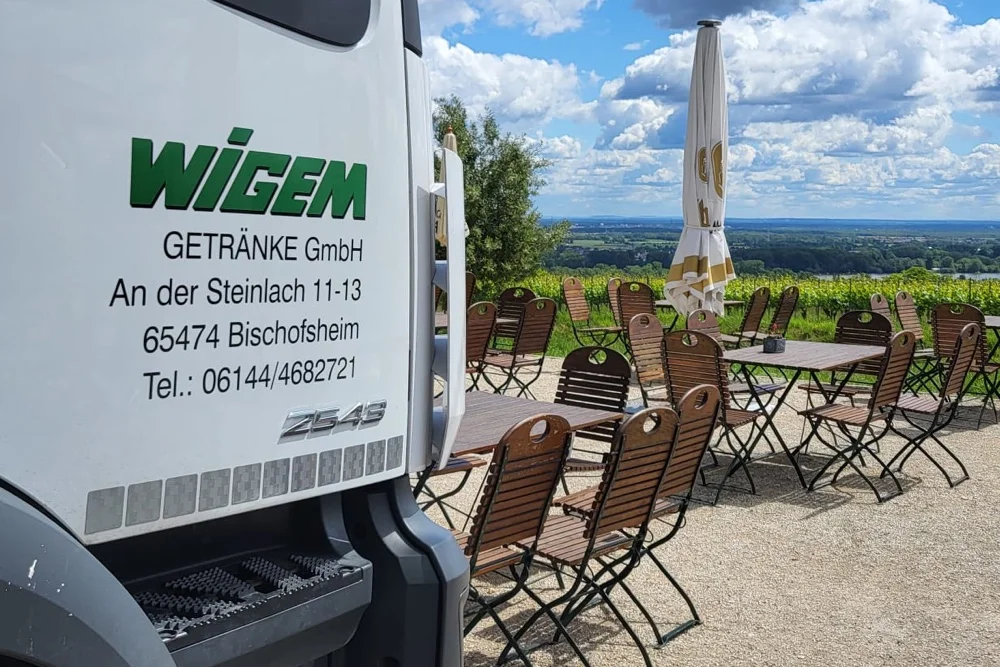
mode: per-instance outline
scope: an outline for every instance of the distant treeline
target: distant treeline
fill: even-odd
[[[730,231],[727,235],[737,274],[760,275],[774,271],[798,273],[846,275],[857,274],[891,274],[913,267],[937,270],[943,273],[970,274],[1000,272],[1000,238],[949,238],[945,236],[918,239],[896,236],[848,236],[835,233],[755,232]],[[637,267],[670,266],[674,255],[676,234],[641,232],[629,234],[619,229],[607,234],[574,231],[569,243],[562,245],[543,259],[545,268],[578,270],[605,267]]]

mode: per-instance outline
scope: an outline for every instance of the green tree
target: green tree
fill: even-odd
[[[460,98],[436,99],[437,108],[433,119],[435,136],[440,142],[450,126],[455,135],[465,174],[465,215],[470,231],[466,241],[467,267],[477,276],[477,284],[488,298],[535,273],[541,266],[542,257],[556,248],[568,234],[568,220],[547,227],[540,224],[541,216],[534,206],[532,199],[546,183],[541,173],[552,164],[540,156],[537,148],[524,137],[502,132],[493,113],[488,109],[477,119],[471,119]]]

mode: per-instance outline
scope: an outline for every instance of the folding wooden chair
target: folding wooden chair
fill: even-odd
[[[513,287],[503,291],[497,299],[497,317],[498,321],[494,328],[492,346],[495,350],[499,350],[501,340],[505,344],[501,346],[508,351],[513,344],[513,340],[517,333],[521,318],[528,303],[536,298],[535,292],[525,287]]]
[[[447,503],[447,499],[453,497],[462,491],[470,478],[472,471],[486,465],[489,461],[488,457],[472,454],[451,456],[443,469],[429,468],[419,475],[413,489],[415,499],[420,502],[423,495],[429,499],[421,505],[422,511],[427,512],[433,507],[437,507],[448,525],[453,531],[456,527],[448,510],[452,510],[464,515],[466,512]],[[429,480],[446,475],[462,475],[457,485],[444,492],[433,489],[429,484]]]
[[[487,355],[491,335],[495,325],[497,310],[496,306],[489,302],[478,302],[469,307],[467,311],[466,356],[466,373],[473,382],[467,391],[478,389],[478,383],[482,370],[482,365]]]
[[[754,291],[744,312],[744,316],[738,332],[734,335],[722,334],[722,342],[727,348],[734,349],[739,347],[746,343],[751,345],[756,342],[763,319],[769,304],[770,290],[767,286],[763,286]]]
[[[444,293],[442,289],[436,285],[434,285],[434,306],[435,312],[441,309],[443,297]]]
[[[842,344],[887,346],[893,333],[891,322],[883,316],[872,311],[848,311],[839,318],[836,324],[834,342]],[[853,406],[857,397],[872,394],[873,383],[868,384],[855,382],[841,386],[842,380],[838,380],[838,374],[850,372],[849,368],[832,371],[830,382],[819,386],[812,382],[800,384],[798,388],[809,393],[809,407],[812,407],[812,399],[815,394],[826,395],[836,393],[841,397],[848,398]],[[868,376],[874,381],[881,369],[881,359],[860,362],[855,368],[853,376]]]
[[[625,337],[624,343],[627,351],[631,355],[630,341],[627,336],[627,326],[636,315],[643,314],[652,315],[656,320],[655,305],[655,296],[652,289],[645,283],[633,281],[625,281],[618,287],[617,296],[619,314],[625,327],[624,331]]]
[[[631,370],[627,360],[613,349],[591,346],[577,349],[569,353],[563,361],[553,403],[606,411],[623,412],[628,398]],[[562,478],[563,490],[568,493],[565,473],[593,472],[603,470],[606,463],[603,458],[608,452],[583,449],[576,444],[579,437],[602,443],[612,444],[620,424],[618,420],[578,430],[573,437],[573,451],[602,456],[602,460],[595,460],[569,456]]]
[[[892,315],[889,303],[885,296],[880,293],[873,293],[870,298],[870,310],[881,315],[891,322],[892,320]]]
[[[715,504],[719,499],[724,488],[756,493],[755,485],[748,467],[754,449],[761,438],[765,439],[772,451],[777,452],[757,420],[765,416],[763,410],[742,410],[731,404],[728,377],[728,367],[724,359],[724,352],[721,345],[709,335],[698,331],[680,330],[664,334],[667,385],[671,401],[674,405],[691,390],[706,383],[719,389],[721,397],[721,410],[719,424],[722,431],[720,439],[725,441],[730,451],[724,452],[734,457],[719,485],[708,485],[717,489]],[[730,486],[725,483],[739,469],[744,470],[750,489]],[[750,431],[744,439],[737,430],[745,426],[750,426]],[[797,471],[794,459],[786,452]]]
[[[472,300],[475,286],[475,275],[470,271],[466,271],[466,284],[465,297],[466,295],[465,307],[468,308],[472,306],[473,302]],[[435,303],[435,311],[439,310],[444,306],[449,307],[446,296],[442,289],[434,285]]]
[[[704,385],[693,389],[681,399],[678,408],[679,419],[672,453],[658,492],[652,516],[668,526],[668,531],[660,538],[653,537],[651,528],[649,538],[641,548],[640,556],[649,558],[688,604],[692,618],[664,634],[626,582],[622,582],[623,588],[635,602],[650,624],[659,645],[663,645],[671,639],[700,623],[700,618],[690,598],[656,555],[655,550],[673,538],[684,523],[684,518],[691,499],[692,491],[702,460],[710,442],[719,415],[720,395],[716,386]],[[554,500],[553,504],[562,508],[566,513],[586,517],[592,513],[600,486],[594,486]]]
[[[895,296],[896,313],[902,330],[910,331],[915,335],[916,348],[926,348],[923,327],[912,296],[907,291],[899,291]]]
[[[529,618],[502,653],[498,662],[502,663],[520,638],[546,613],[561,609],[561,624],[568,625],[597,595],[612,612],[638,648],[647,667],[653,666],[643,642],[607,593],[611,588],[622,583],[638,564],[658,493],[673,450],[678,415],[670,408],[649,408],[633,415],[623,424],[613,445],[609,461],[588,513],[583,517],[574,514],[554,515],[547,518],[541,537],[537,541],[537,557],[548,561],[556,568],[569,568],[576,575],[573,584],[554,600]],[[603,566],[596,577],[590,574],[592,560]],[[609,563],[600,559],[619,551],[626,552]],[[562,627],[557,629],[553,642],[557,641],[566,630]],[[630,528],[635,529],[635,536],[622,531]]]
[[[861,362],[855,366],[835,370],[831,372],[830,382],[820,385],[810,382],[800,384],[797,388],[807,392],[807,408],[815,407],[814,398],[818,396],[825,401],[826,397],[832,395],[847,399],[851,405],[856,405],[857,399],[870,396],[875,381],[881,369],[882,359],[874,359]],[[887,346],[894,330],[890,320],[873,311],[848,311],[838,318],[835,331],[834,342],[844,344]],[[800,440],[803,444],[806,439],[806,422],[803,422]],[[845,383],[843,376],[849,373],[855,382]],[[866,379],[870,382],[857,382]]]
[[[789,325],[799,301],[800,291],[796,285],[792,285],[785,288],[782,292],[779,299],[778,305],[766,330],[758,333],[765,335],[771,333],[775,333],[785,336],[787,332]]]
[[[934,340],[934,353],[940,369],[944,369],[944,362],[952,353],[961,332],[966,324],[973,323],[979,325],[981,333],[985,331],[985,319],[981,310],[972,305],[959,303],[944,303],[936,306],[931,312],[931,323]],[[998,414],[996,398],[1000,389],[1000,380],[997,376],[1000,371],[1000,366],[990,363],[986,347],[986,335],[981,335],[977,345],[972,367],[973,376],[969,383],[973,383],[978,379],[982,379],[986,390],[977,423],[977,429],[981,428],[987,405],[991,405],[995,420]],[[939,370],[939,377],[943,374],[943,370]]]
[[[468,308],[472,306],[476,279],[475,275],[470,271],[466,271],[466,307]]]
[[[609,306],[616,324],[624,328],[628,325],[628,321],[622,319],[619,307],[617,292],[623,281],[618,277],[609,279],[607,286],[607,290]]]
[[[926,395],[901,396],[895,406],[895,411],[918,432],[912,437],[901,432],[890,422],[890,428],[895,434],[904,439],[905,444],[886,465],[890,470],[898,460],[899,464],[895,471],[900,472],[913,453],[920,451],[942,474],[951,488],[968,479],[969,475],[963,463],[936,435],[949,426],[957,414],[966,386],[966,378],[972,368],[982,336],[982,330],[977,323],[969,323],[964,326],[956,340],[954,349],[950,356],[940,396]],[[961,474],[954,481],[942,465],[924,446],[928,440],[932,441],[959,467]],[[913,419],[914,415],[931,419],[929,424]]]
[[[786,385],[782,383],[756,383],[752,386],[745,382],[730,378],[729,391],[735,402],[737,396],[743,396],[742,400],[747,403],[741,407],[746,408],[751,400],[756,400],[763,410],[770,402],[770,398],[781,391]],[[715,313],[709,310],[699,309],[689,314],[687,320],[687,329],[693,331],[699,331],[709,335],[721,344],[722,336],[719,324]],[[761,403],[761,397],[767,395],[769,399]]]
[[[511,351],[491,350],[484,359],[482,378],[497,393],[504,393],[512,383],[519,388],[517,396],[527,395],[534,398],[529,386],[534,383],[541,374],[549,340],[554,326],[557,307],[553,300],[546,298],[535,298],[526,305],[520,318]],[[486,372],[487,369],[493,369],[502,373],[505,379],[496,385]],[[521,373],[527,372],[527,377],[522,377]]]
[[[586,297],[582,282],[576,277],[566,277],[562,283],[562,291],[570,316],[570,320],[574,336],[578,343],[582,346],[596,345],[602,347],[608,347],[621,337],[622,327],[617,325],[608,327],[592,326],[590,309]],[[587,338],[586,342],[581,336]]]
[[[569,448],[570,426],[564,418],[554,415],[540,415],[522,421],[507,431],[494,451],[476,513],[468,533],[455,533],[455,537],[468,558],[470,567],[470,601],[480,608],[465,625],[464,634],[468,635],[486,616],[490,616],[508,641],[508,650],[512,648],[527,666],[532,665],[527,654],[499,615],[498,610],[522,591],[529,596],[561,631],[566,628],[543,600],[526,585],[530,569]],[[514,584],[511,589],[494,597],[485,597],[476,586],[476,580],[487,574],[509,568]],[[567,633],[568,642],[581,660],[586,661],[574,639]]]
[[[904,331],[893,335],[883,357],[878,378],[872,390],[872,396],[866,407],[832,403],[807,409],[800,412],[811,424],[812,429],[803,446],[814,437],[835,453],[821,468],[807,487],[809,491],[815,490],[819,481],[836,462],[843,461],[828,483],[822,486],[836,483],[838,476],[850,465],[874,493],[879,504],[902,493],[902,488],[899,481],[874,450],[881,439],[888,433],[895,407],[899,400],[913,355],[915,337],[912,332]],[[863,455],[869,456],[879,465],[881,477],[889,476],[897,490],[886,496],[882,495],[872,481],[854,461]],[[833,442],[826,440],[820,432],[820,425],[826,421],[838,429],[846,442],[846,446],[838,446],[836,436]],[[886,427],[876,434],[875,427],[879,423]]]
[[[631,355],[644,406],[651,407],[658,405],[670,405],[670,398],[666,383],[665,364],[665,355],[662,325],[656,316],[647,313],[635,315],[628,323],[628,336],[631,346]]]
[[[925,389],[935,393],[940,387],[940,367],[934,349],[927,346],[922,323],[912,295],[905,291],[898,291],[894,297],[897,318],[902,330],[907,330],[913,332],[916,338],[916,345],[914,353],[914,362],[911,366],[911,372],[904,389],[916,394]],[[946,349],[950,350],[952,345],[947,345]]]

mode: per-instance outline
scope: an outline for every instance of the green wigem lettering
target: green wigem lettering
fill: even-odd
[[[222,204],[221,211],[262,214],[266,211],[279,186],[275,183],[267,181],[257,181],[253,187],[255,194],[250,195],[247,191],[259,171],[264,169],[269,176],[279,177],[283,175],[292,157],[288,155],[267,152],[249,151]]]
[[[234,127],[231,132],[228,138],[228,143],[232,145],[245,146],[247,145],[254,131],[253,129],[247,128]]]
[[[187,209],[196,191],[218,149],[210,146],[198,145],[189,163],[185,166],[185,145],[179,142],[166,142],[154,161],[152,139],[132,138],[130,201],[132,207],[152,208],[163,192],[165,207],[171,209]]]
[[[227,139],[230,148],[197,145],[189,161],[185,161],[186,146],[180,142],[166,142],[154,157],[153,140],[145,138],[132,138],[130,200],[132,207],[152,208],[162,196],[165,208],[186,209],[192,206],[197,211],[214,211],[261,214],[268,212],[275,215],[322,217],[329,206],[331,218],[344,219],[350,210],[354,220],[365,220],[366,213],[367,165],[359,163],[352,164],[313,157],[294,157],[286,154],[244,150],[255,132],[251,128],[233,127]],[[267,180],[266,176],[282,179],[278,181]]]
[[[339,219],[345,218],[348,208],[352,206],[352,217],[356,220],[364,220],[366,211],[366,187],[367,165],[358,163],[353,164],[347,173],[346,163],[339,161],[330,161],[307,212],[308,217],[319,217],[323,215],[329,203],[332,217]]]
[[[318,158],[304,157],[296,157],[288,173],[271,210],[272,214],[278,215],[301,216],[308,202],[295,198],[301,195],[310,196],[316,186],[316,181],[305,176],[320,176],[327,161]]]
[[[221,152],[217,160],[196,199],[194,203],[194,209],[201,211],[211,211],[215,209],[244,151],[239,149],[225,148]]]

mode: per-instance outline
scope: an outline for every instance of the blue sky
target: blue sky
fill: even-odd
[[[425,51],[434,95],[458,94],[474,112],[492,108],[506,129],[526,135],[554,163],[547,173],[549,183],[535,203],[545,216],[680,215],[680,166],[691,61],[697,18],[722,18],[730,114],[729,215],[737,217],[813,217],[1000,220],[1000,22],[1000,0],[562,0],[420,0]]]

